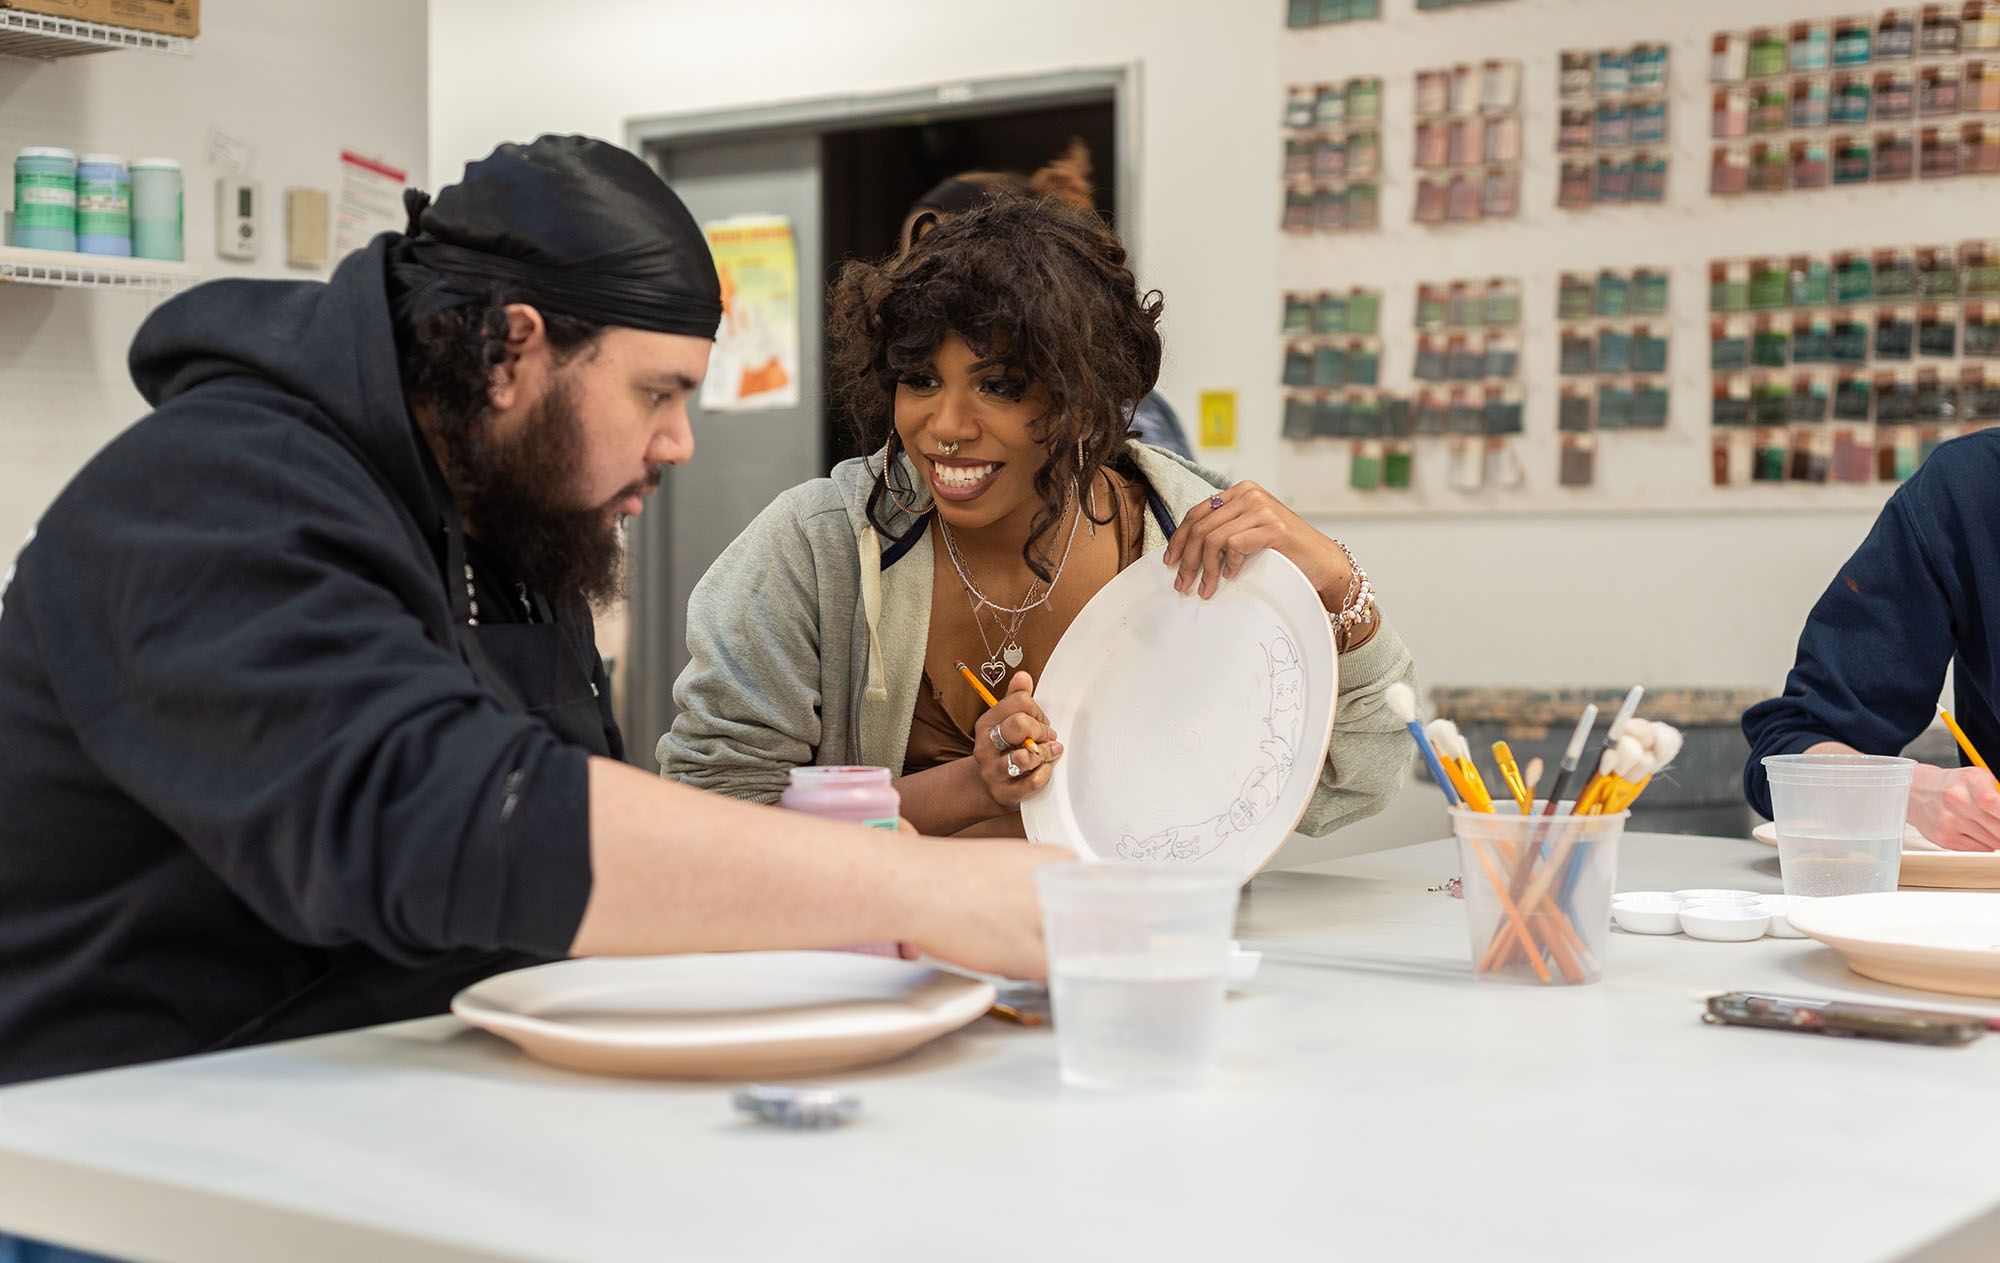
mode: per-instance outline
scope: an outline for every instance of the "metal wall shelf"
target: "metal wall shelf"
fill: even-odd
[[[192,264],[141,259],[0,246],[0,284],[8,282],[63,287],[124,290],[160,294],[173,292],[196,282],[200,278]]]
[[[176,56],[191,56],[192,39],[73,19],[0,8],[0,55],[44,61],[114,50],[136,50]]]

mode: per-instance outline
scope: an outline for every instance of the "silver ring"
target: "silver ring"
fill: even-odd
[[[1224,507],[1224,498],[1219,494],[1213,494],[1208,501],[1209,507],[1213,510],[1219,510]]]
[[[1022,774],[1022,770],[1014,761],[1010,752],[1006,762],[1006,768],[1010,778],[1017,778]]]
[[[989,730],[989,737],[998,752],[1006,754],[1011,748],[1002,734],[1000,724],[995,724]]]

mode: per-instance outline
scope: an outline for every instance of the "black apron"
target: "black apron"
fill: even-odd
[[[508,581],[488,562],[475,572],[485,583],[478,622],[474,624],[465,583],[450,580],[466,573],[466,543],[460,530],[447,530],[446,575],[454,611],[453,631],[458,651],[487,691],[507,709],[538,718],[563,740],[602,757],[622,758],[622,749],[599,683],[594,646],[586,643],[591,624],[581,610],[568,610],[572,617],[559,618],[557,609],[539,594],[523,592],[527,608],[502,592]]]

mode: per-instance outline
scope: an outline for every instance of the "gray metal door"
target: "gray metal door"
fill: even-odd
[[[652,151],[665,177],[701,223],[751,214],[783,215],[791,220],[798,254],[800,315],[800,403],[792,407],[704,414],[697,403],[691,410],[696,447],[691,465],[669,471],[632,540],[633,589],[624,703],[620,718],[632,762],[654,769],[653,747],[675,717],[671,688],[686,663],[686,606],[692,587],[757,513],[788,488],[824,473],[822,445],[823,250],[821,240],[821,153],[816,135],[684,145]]]

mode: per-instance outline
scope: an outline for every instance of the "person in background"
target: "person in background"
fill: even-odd
[[[914,241],[941,219],[974,208],[999,193],[1033,197],[1048,197],[1084,211],[1095,211],[1089,150],[1080,139],[1073,140],[1065,154],[1030,175],[1008,172],[973,171],[949,177],[918,198],[906,216],[899,240]],[[1192,460],[1195,455],[1178,415],[1158,390],[1149,390],[1133,409],[1130,418],[1131,431],[1140,441]]]
[[[1975,747],[1990,759],[2000,753],[2000,556],[1992,545],[2000,533],[2000,431],[1986,430],[1941,445],[1890,499],[1864,541],[1837,574],[1808,616],[1783,694],[1751,707],[1742,721],[1751,748],[1743,779],[1750,805],[1770,817],[1770,789],[1761,761],[1766,756],[1810,752],[1897,755],[1933,721],[1948,664],[1954,680],[1953,714]],[[1917,766],[1910,793],[1907,821],[1937,845],[1954,850],[2000,850],[2000,790],[1991,774],[1977,766]]]
[[[728,547],[695,587],[688,611],[689,664],[674,687],[679,714],[656,750],[666,776],[756,801],[775,800],[798,765],[868,764],[894,770],[904,814],[927,834],[1021,835],[1020,803],[1045,786],[1064,745],[1032,697],[1033,684],[1072,619],[1117,572],[1134,564],[1173,566],[1179,590],[1211,596],[1256,552],[1274,548],[1295,563],[1319,591],[1342,654],[1330,754],[1299,828],[1320,835],[1381,810],[1410,762],[1406,735],[1381,696],[1415,671],[1402,639],[1375,613],[1371,586],[1348,552],[1254,483],[1228,481],[1127,435],[1132,406],[1152,388],[1161,358],[1159,296],[1140,292],[1119,241],[1094,213],[1050,199],[1001,194],[943,220],[886,262],[847,264],[831,299],[832,377],[873,451],[779,497]],[[1128,840],[1130,858],[1193,858],[1217,838],[1181,836]],[[1269,805],[1266,778],[1247,781],[1239,815],[1215,829],[1239,827]],[[990,708],[954,671],[957,660],[980,665],[1002,698]],[[1289,751],[1268,749],[1272,778],[1290,773]],[[1297,664],[1272,663],[1275,692],[1281,695]]]
[[[455,991],[496,972],[571,955],[826,947],[885,937],[984,971],[1036,977],[1044,966],[1030,869],[1068,855],[1054,848],[971,848],[840,825],[693,791],[625,765],[592,640],[590,602],[617,596],[621,519],[639,515],[662,470],[693,455],[686,403],[703,378],[721,311],[718,278],[701,232],[681,202],[640,158],[600,140],[552,135],[496,150],[433,200],[411,193],[408,226],[347,257],[327,283],[224,280],[197,287],[154,311],[132,346],[131,372],[153,410],[91,460],[44,513],[0,600],[0,1083],[107,1067],[443,1012]]]

